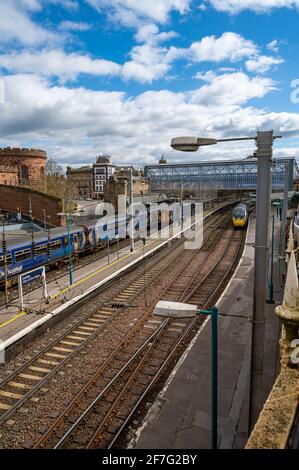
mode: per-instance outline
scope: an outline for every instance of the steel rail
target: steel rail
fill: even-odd
[[[98,306],[94,309],[87,316],[80,320],[74,325],[70,326],[67,330],[54,340],[15,371],[4,379],[0,384],[0,390],[2,389],[33,364],[67,336],[88,320],[116,297],[124,291],[137,280],[139,279],[142,266],[140,266],[137,273],[134,277],[133,281],[128,281],[126,286],[122,286],[117,293],[112,294],[109,299],[103,302],[100,307]],[[110,324],[126,307],[122,307],[109,316],[106,321],[102,324],[80,344],[56,366],[40,381],[33,385],[29,391],[8,410],[1,415],[0,416],[0,423],[6,419],[49,379],[75,355],[91,341],[96,336]],[[149,285],[157,279],[168,268],[168,264],[156,273],[147,285]],[[131,298],[131,302],[144,291],[144,286],[143,286],[135,292]],[[169,254],[168,252],[158,261],[163,263],[163,261]],[[156,265],[153,265],[149,271],[156,269]],[[181,256],[180,252],[174,259],[176,260]]]
[[[110,355],[107,359],[96,372],[71,402],[68,406],[60,415],[57,419],[50,427],[46,434],[41,437],[34,446],[34,448],[37,448],[43,444],[48,439],[51,434],[55,429],[63,420],[73,406],[80,398],[88,388],[97,378],[107,365],[113,358],[126,341],[131,337],[132,337],[139,327],[145,322],[152,310],[152,306],[149,307],[144,313],[137,323],[135,324],[133,329],[129,332],[127,336]],[[181,274],[183,269],[187,269],[188,265],[194,260],[194,256],[189,260],[187,259],[184,267],[179,269],[176,275],[165,288],[159,296],[160,299],[173,283]],[[213,250],[213,248],[217,242],[221,237],[221,232],[214,231],[212,235],[215,239],[215,243],[210,247],[210,254]],[[211,239],[207,238],[206,243],[211,243]],[[202,249],[198,249],[195,253],[199,253]],[[164,269],[168,269],[168,264]],[[207,260],[205,258],[204,262]]]
[[[151,389],[155,384],[161,374],[164,370],[174,354],[184,339],[196,324],[200,318],[197,317],[190,321],[190,323],[184,331],[181,336],[177,341],[176,345],[167,357],[155,375],[134,406],[130,413],[120,427],[109,444],[107,449],[111,449],[117,441],[121,435],[125,428],[131,420],[137,410]],[[212,300],[220,289],[233,268],[240,253],[241,249],[241,245],[239,245],[238,249],[235,255],[232,263],[227,270],[220,283],[217,287],[215,291],[211,294],[207,301],[202,305],[198,308],[205,309],[210,307]],[[192,301],[192,296],[190,294],[184,301]],[[91,440],[87,446],[91,447]],[[94,440],[96,439],[95,432],[94,434]],[[245,235],[242,239],[245,240]]]

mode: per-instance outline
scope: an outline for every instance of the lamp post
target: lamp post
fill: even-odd
[[[218,310],[215,306],[210,309],[212,310],[201,310],[195,305],[182,303],[163,301],[159,301],[154,308],[154,315],[170,318],[193,318],[197,315],[206,315],[211,316],[212,325],[211,332],[211,347],[212,351],[211,356],[211,394],[212,392],[211,401],[211,445],[212,449],[217,449],[217,443],[218,425],[217,421],[218,411]]]
[[[71,213],[67,213],[67,219],[68,237],[68,242],[69,260],[69,278],[70,286],[72,286],[73,282],[72,262],[72,249],[71,238],[70,227],[72,220],[70,214]]]
[[[8,284],[7,279],[8,275],[7,264],[7,242],[5,230],[5,218],[4,214],[1,214],[2,222],[3,226],[2,239],[3,261],[4,273],[4,282],[5,300],[5,304],[6,310],[8,307]]]
[[[29,198],[29,213],[31,221],[31,230],[32,248],[32,256],[34,259],[35,255],[35,247],[34,230],[33,212],[32,205],[32,200],[30,196]]]
[[[131,167],[129,172],[130,178],[130,186],[129,199],[131,211],[130,224],[130,237],[131,241],[130,248],[131,253],[135,252],[134,251],[134,226],[133,207],[133,171]]]
[[[42,209],[44,221],[43,219],[44,227],[45,231],[47,226],[46,217],[46,210],[44,209]]]
[[[47,239],[48,237],[47,250],[48,262],[50,261],[51,255],[51,245],[50,247],[51,241],[51,227],[50,222],[51,220],[50,215],[47,216],[48,220],[48,230]]]
[[[280,239],[279,251],[280,267],[280,275],[285,276],[286,274],[285,255],[286,243],[286,238],[287,220],[288,202],[289,180],[289,162],[285,162],[284,181],[284,192],[282,209],[281,216]]]
[[[271,244],[271,251],[270,270],[269,289],[269,298],[267,299],[267,303],[272,304],[276,303],[275,302],[273,298],[273,281],[274,261],[274,255],[275,235],[275,215],[272,215],[272,232],[271,239],[272,237]]]
[[[256,209],[255,252],[254,273],[253,311],[252,328],[251,363],[250,386],[249,419],[249,430],[251,431],[254,425],[257,420],[263,404],[263,373],[265,318],[265,309],[267,277],[268,237],[271,179],[271,169],[273,146],[273,141],[282,136],[274,136],[272,131],[258,132],[256,137],[248,137],[221,139],[202,138],[196,137],[180,137],[172,139],[171,143],[171,147],[177,150],[189,152],[197,151],[200,146],[213,145],[222,142],[227,142],[255,140],[257,145],[257,186]]]

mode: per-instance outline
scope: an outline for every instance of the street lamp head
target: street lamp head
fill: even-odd
[[[214,145],[217,144],[217,139],[201,138],[193,136],[183,136],[185,137],[181,137],[173,138],[171,142],[171,147],[176,150],[180,151],[191,152],[197,151],[200,146]]]
[[[176,150],[181,151],[189,152],[193,152],[198,150],[199,146],[197,142],[197,137],[194,137],[191,136],[187,137],[181,137],[173,138],[171,142],[171,147]]]

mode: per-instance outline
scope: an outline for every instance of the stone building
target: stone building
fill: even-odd
[[[82,198],[85,199],[87,198],[92,199],[94,198],[94,183],[93,178],[94,180],[93,168],[89,166],[84,166],[79,168],[75,168],[67,167],[67,178],[69,182],[73,184],[76,193],[76,197],[80,199]]]
[[[96,199],[101,199],[104,195],[104,185],[114,173],[116,169],[116,166],[112,164],[112,156],[98,156],[96,162],[93,166],[94,186],[94,193]]]
[[[27,185],[32,185],[44,179],[47,154],[45,151],[36,149],[12,148],[9,147],[0,149],[0,165],[1,169],[0,182],[3,184],[9,184],[18,186]]]
[[[104,201],[113,204],[116,209],[117,206],[118,196],[121,195],[129,197],[129,193],[130,189],[129,184],[129,171],[121,169],[115,172],[113,176],[112,175],[104,186]],[[149,191],[149,180],[146,178],[138,176],[133,176],[133,194],[136,198],[138,196],[142,199],[144,195],[147,195]]]

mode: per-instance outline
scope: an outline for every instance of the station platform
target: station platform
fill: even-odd
[[[251,216],[244,251],[234,275],[217,303],[219,309],[218,334],[218,448],[228,449],[235,448],[244,448],[247,440],[248,426],[249,382],[250,371],[252,310],[253,302],[255,219]],[[142,425],[129,447],[145,449],[211,449],[211,324],[209,316],[172,373],[163,389],[147,414]],[[266,304],[265,370],[264,375],[264,390],[266,399],[273,384],[277,373],[279,356],[278,343],[280,328],[279,321],[274,311],[277,304],[281,304],[283,291],[281,287],[278,269],[278,243],[280,222],[276,217],[275,230],[275,264],[274,269],[275,305]]]
[[[48,295],[48,300],[44,300],[42,287],[24,296],[24,309],[21,308],[19,299],[10,303],[8,308],[0,307],[0,363],[4,363],[7,357],[6,351],[16,343],[24,342],[25,337],[30,335],[55,317],[85,298],[94,291],[133,266],[146,257],[159,250],[168,243],[171,239],[176,238],[178,234],[169,238],[163,238],[163,234],[159,238],[152,240],[146,240],[145,247],[142,240],[135,242],[135,248],[132,254],[130,250],[130,245],[119,250],[119,258],[117,252],[110,253],[109,258],[102,258],[74,271],[72,287],[69,283],[69,274],[65,275],[47,285]],[[227,204],[219,204],[216,208],[203,211],[205,217]],[[27,313],[29,309],[31,313]]]

